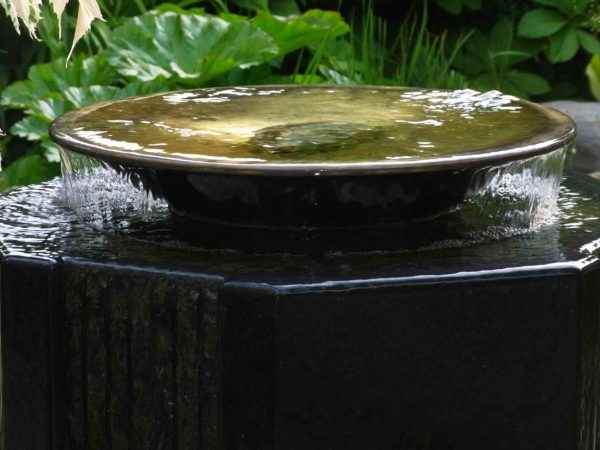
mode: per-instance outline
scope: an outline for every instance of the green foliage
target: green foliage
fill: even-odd
[[[320,43],[348,33],[350,29],[339,13],[319,10],[311,10],[301,15],[294,15],[286,17],[274,16],[267,12],[259,12],[251,22],[272,37],[279,49],[279,55],[281,56],[304,47],[316,46]]]
[[[3,91],[1,101],[2,105],[20,109],[28,108],[37,100],[43,99],[52,93],[59,94],[67,88],[75,86],[82,87],[92,85],[109,85],[115,82],[117,78],[117,71],[109,65],[107,59],[103,54],[92,57],[75,57],[67,66],[64,58],[59,58],[49,63],[34,65],[29,69],[27,80],[15,82]]]
[[[586,69],[586,75],[588,79],[590,90],[595,99],[600,101],[600,56],[595,56],[591,58],[591,59]]]
[[[586,51],[592,54],[600,53],[600,41],[592,34],[583,29],[586,25],[587,18],[586,16],[591,0],[535,0],[539,7],[524,14],[519,23],[518,30],[519,36],[532,39],[544,38],[548,40],[545,50],[546,57],[553,63],[565,62],[571,60],[577,53],[581,47]]]
[[[232,2],[243,8],[253,11],[269,11],[269,4],[268,0],[235,0]]]
[[[52,178],[58,175],[60,171],[59,164],[49,162],[41,156],[37,154],[29,154],[19,159],[3,170],[0,174],[0,192],[12,187],[41,182]]]
[[[272,13],[277,15],[284,16],[300,14],[300,10],[299,6],[295,0],[270,0],[270,9]]]
[[[530,43],[515,37],[514,26],[510,19],[505,18],[498,21],[492,28],[488,36],[478,31],[466,42],[464,50],[455,61],[455,66],[470,78],[470,85],[476,89],[485,90],[497,89],[503,92],[527,98],[531,95],[539,95],[550,91],[550,85],[540,75],[517,68],[518,64],[530,59],[536,54],[537,48]]]
[[[316,81],[312,75],[282,75],[275,73],[283,57],[291,52],[347,33],[349,28],[338,13],[315,10],[291,17],[276,17],[262,10],[253,19],[225,13],[222,17],[182,9],[178,4],[168,4],[161,9],[120,21],[113,31],[100,23],[100,36],[96,36],[98,51],[91,56],[77,56],[67,66],[64,58],[57,58],[48,63],[30,66],[27,79],[15,82],[3,90],[0,102],[5,108],[25,111],[25,116],[10,128],[11,134],[35,143],[28,154],[9,165],[0,181],[0,189],[57,174],[58,148],[49,140],[48,129],[53,120],[68,111],[98,102],[186,87],[200,87],[228,76],[251,82],[252,77],[258,82],[307,82]],[[27,171],[31,172],[31,178],[24,176]]]
[[[37,143],[33,150],[36,155],[45,158],[47,162],[54,163],[59,161],[58,148],[49,140],[48,129],[53,120],[68,111],[98,102],[164,90],[170,86],[165,83],[131,83],[122,88],[114,86],[118,81],[118,75],[115,69],[108,65],[108,59],[102,54],[86,58],[78,57],[67,66],[64,59],[58,59],[50,63],[31,66],[27,80],[16,82],[4,90],[0,101],[2,105],[8,108],[25,110],[26,116],[11,127],[11,134]],[[39,158],[29,160],[28,167],[32,164],[39,164]],[[46,169],[37,173],[49,173]]]
[[[482,5],[482,0],[436,0],[437,4],[446,11],[454,15],[460,14],[465,10],[477,10],[481,9]]]
[[[248,67],[260,64],[274,58],[278,52],[278,48],[271,37],[249,21],[228,22],[218,17],[198,15],[185,15],[169,12],[160,14],[150,13],[131,19],[111,33],[108,42],[108,57],[110,62],[124,78],[142,81],[151,81],[160,77],[188,86],[202,85],[213,78],[237,67]]]
[[[84,105],[80,93],[78,101],[75,90],[88,91],[87,97],[88,103],[109,98],[112,87],[103,85],[109,85],[116,82],[117,73],[108,63],[107,59],[102,55],[87,58],[77,57],[67,67],[65,59],[61,58],[55,60],[50,63],[35,65],[30,68],[27,80],[15,82],[3,91],[0,103],[7,108],[26,110],[26,117],[12,126],[10,132],[14,135],[33,141],[40,141],[42,153],[49,162],[58,162],[58,150],[48,137],[47,131],[52,121],[68,110]]]
[[[296,14],[300,14],[300,9],[297,2],[293,0],[232,0],[233,3],[243,9],[254,12],[265,11],[284,16]]]
[[[390,42],[387,22],[375,16],[372,10],[368,10],[359,26],[354,26],[355,31],[346,38],[333,41],[322,47],[318,48],[312,66],[318,66],[320,73],[324,76],[326,81],[338,84],[380,84],[445,88],[459,88],[465,86],[466,80],[452,68],[452,64],[465,39],[461,39],[449,46],[445,33],[437,36],[427,30],[427,11],[426,6],[420,18],[411,17],[398,27],[395,38]]]

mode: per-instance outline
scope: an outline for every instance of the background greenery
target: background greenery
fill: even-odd
[[[0,19],[0,127],[10,132],[0,143],[3,169],[0,173],[0,190],[47,179],[60,173],[58,149],[49,141],[47,131],[51,121],[66,111],[99,101],[182,88],[237,84],[294,83],[383,84],[445,88],[495,89],[538,101],[567,98],[587,99],[600,98],[600,55],[600,5],[600,0],[431,0],[357,2],[340,0],[184,0],[165,2],[154,0],[104,0],[100,2],[107,22],[97,22],[88,36],[79,44],[76,55],[67,66],[65,60],[73,27],[73,10],[63,20],[63,40],[58,39],[57,19],[46,9],[38,43],[16,35],[5,16]]]

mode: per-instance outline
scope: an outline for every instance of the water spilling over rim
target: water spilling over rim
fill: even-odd
[[[417,247],[464,234],[473,223],[480,229],[533,229],[542,219],[548,204],[555,202],[564,151],[574,137],[574,123],[562,113],[497,92],[451,91],[365,86],[301,86],[215,87],[113,101],[70,113],[54,122],[51,135],[62,147],[68,204],[90,223],[116,223],[131,214],[143,217],[167,206],[178,227],[196,239],[230,230],[223,245],[230,245],[237,230],[252,230],[258,243],[267,231],[271,240],[294,241],[293,236],[328,244],[345,246],[353,230],[374,230],[392,237],[394,248]]]
[[[368,241],[374,236],[366,232],[361,243],[356,242],[356,230],[340,230],[315,238],[307,238],[318,245],[333,246],[324,250],[335,250],[337,245],[349,251],[382,251],[427,250],[454,247],[460,247],[523,235],[553,225],[558,217],[557,203],[565,158],[570,147],[564,147],[550,153],[482,170],[478,174],[479,184],[471,191],[462,207],[432,220],[417,221],[407,226],[390,226],[383,229],[383,242]],[[63,202],[76,213],[81,222],[99,231],[111,233],[125,233],[143,239],[145,231],[152,236],[152,243],[158,245],[170,245],[156,241],[156,231],[161,228],[177,234],[178,227],[171,222],[168,205],[164,200],[147,189],[142,179],[137,178],[135,173],[118,171],[101,161],[66,150],[61,150],[63,169]],[[225,241],[216,237],[223,231],[193,223],[196,232],[178,234],[187,243],[201,247],[235,249],[239,240],[234,237],[235,233],[246,239],[248,230],[243,228],[227,234]],[[289,239],[277,240],[280,252],[294,251],[295,246]],[[262,239],[270,251],[274,251],[268,242],[276,233],[265,233]],[[298,244],[302,247],[309,243],[305,241]],[[290,238],[299,238],[297,233]],[[306,230],[314,234],[316,230]]]

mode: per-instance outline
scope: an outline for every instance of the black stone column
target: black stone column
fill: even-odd
[[[72,259],[58,261],[9,257],[2,261],[2,297],[5,431],[8,449],[199,449],[257,450],[352,449],[521,449],[592,450],[597,440],[600,355],[598,294],[600,286],[599,263],[580,268],[570,265],[513,271],[325,283],[281,284],[225,281],[218,276]]]
[[[218,305],[219,278],[182,273],[166,273],[71,260],[58,264],[48,261],[32,261],[21,258],[7,258],[2,263],[3,347],[7,449],[194,449],[220,448],[220,372],[221,359]]]
[[[63,447],[63,428],[66,411],[62,407],[62,375],[64,368],[62,353],[59,349],[63,327],[61,312],[61,283],[58,267],[54,261],[39,258],[9,257],[3,260],[0,270],[1,282],[2,347],[3,417],[3,433],[7,449],[40,450],[51,450]]]

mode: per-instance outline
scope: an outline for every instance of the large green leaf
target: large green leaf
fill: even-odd
[[[577,34],[579,42],[583,48],[587,51],[592,54],[600,54],[600,42],[597,37],[590,33],[583,30],[578,30]]]
[[[252,22],[257,26],[270,35],[275,41],[279,49],[279,54],[283,55],[300,48],[319,44],[326,40],[332,39],[348,32],[349,28],[339,13],[335,12],[319,10],[310,10],[301,15],[294,15],[286,17],[274,16],[267,12],[260,12]]]
[[[162,3],[153,8],[154,13],[158,13],[173,12],[178,14],[189,15],[205,14],[206,12],[204,8],[198,7],[188,8],[184,8],[176,4],[172,3]]]
[[[494,56],[490,50],[490,41],[482,32],[478,31],[473,33],[455,59],[453,65],[467,75],[474,76],[483,72],[489,67],[488,59]]]
[[[567,19],[561,14],[553,10],[545,9],[534,9],[536,10],[530,11],[523,16],[518,26],[518,34],[523,37],[530,38],[539,38],[552,35],[562,28],[567,24]]]
[[[124,77],[145,82],[158,78],[173,79],[179,83],[187,85],[200,85],[234,68],[256,65],[274,58],[278,53],[278,48],[270,36],[248,21],[229,22],[217,17],[204,15],[185,15],[169,12],[161,14],[149,13],[129,20],[111,34],[108,43],[109,60]]]
[[[123,88],[119,88],[112,86],[100,86],[70,87],[65,89],[61,94],[53,93],[32,103],[27,110],[28,116],[15,124],[10,130],[12,134],[33,141],[41,140],[45,142],[45,148],[53,148],[48,138],[48,129],[53,121],[66,112],[78,108],[84,107],[98,102],[115,100],[131,96],[149,94],[168,90],[171,86],[163,80],[159,79],[149,83],[131,83]]]
[[[300,14],[300,10],[296,1],[294,0],[270,0],[269,4],[270,8],[270,11],[274,14],[278,15],[285,16],[296,14]]]
[[[571,0],[572,7],[575,14],[584,14],[588,8],[588,7],[592,2],[592,0]]]
[[[41,156],[36,154],[32,154],[20,158],[9,165],[0,172],[0,192],[14,186],[25,185],[45,181],[60,174],[60,164],[49,162]]]
[[[546,6],[550,6],[555,8],[559,10],[565,14],[570,16],[585,13],[592,0],[534,0],[539,4]]]
[[[151,94],[168,90],[172,87],[162,79],[158,79],[148,83],[136,82],[128,84],[123,88],[119,88],[112,86],[90,86],[78,88],[73,87],[65,90],[64,95],[68,103],[66,107],[69,110],[84,107],[95,103],[121,99],[126,97]]]
[[[146,95],[172,90],[176,87],[171,81],[163,78],[157,78],[149,82],[138,82],[128,83],[125,87],[121,89],[120,96],[122,98],[133,96]]]
[[[268,0],[230,0],[234,3],[243,8],[253,11],[268,10],[269,8]]]
[[[25,139],[33,141],[40,140],[47,135],[49,123],[46,119],[34,116],[28,116],[12,126],[10,130],[11,134],[18,136]]]
[[[86,87],[73,87],[69,88],[64,91],[64,96],[72,108],[79,108],[99,102],[104,101],[113,100],[121,97],[121,89],[111,86],[88,86]]]
[[[507,73],[506,78],[517,86],[518,89],[530,95],[540,95],[550,91],[551,87],[547,81],[539,75],[523,71],[513,70]]]
[[[53,121],[62,115],[69,109],[63,96],[57,93],[53,93],[47,97],[36,100],[26,111],[30,115],[50,121]]]
[[[579,49],[579,44],[577,30],[571,27],[569,27],[562,30],[558,33],[552,36],[550,40],[550,45],[548,49],[548,57],[550,61],[554,63],[565,62],[573,58]]]
[[[482,5],[482,0],[436,0],[436,3],[442,8],[448,12],[452,14],[457,15],[461,13],[465,7],[472,10],[479,10]]]
[[[111,84],[115,82],[118,74],[108,63],[106,57],[100,54],[89,58],[74,58],[67,66],[64,58],[56,59],[50,63],[34,65],[30,68],[27,80],[13,83],[3,91],[1,101],[2,105],[22,109],[31,107],[36,101],[53,93],[60,93],[70,87],[94,85]]]
[[[535,2],[541,5],[548,6],[555,8],[568,15],[572,14],[575,10],[575,6],[576,0],[535,0]],[[589,0],[585,0],[583,1],[589,2]]]
[[[588,78],[590,90],[593,95],[596,99],[600,101],[600,56],[595,56],[591,58],[591,59],[586,69],[586,74]]]
[[[69,107],[66,103],[64,98],[58,94],[54,93],[44,98],[38,100],[31,104],[27,111],[28,115],[23,119],[12,126],[10,132],[15,135],[33,141],[44,140],[48,140],[48,130],[53,120],[64,114]],[[56,156],[50,153],[51,159]]]
[[[478,78],[485,73],[489,73],[492,79],[500,78],[516,64],[531,58],[539,51],[534,40],[515,38],[514,33],[514,24],[508,19],[502,18],[492,28],[488,37],[479,31],[472,34],[453,62],[453,66],[469,77]],[[488,78],[483,76],[484,84],[489,85]],[[497,85],[496,80],[492,85]]]
[[[41,141],[41,145],[42,153],[49,162],[59,162],[58,147],[50,141],[48,134],[48,130],[53,120],[62,115],[69,107],[65,101],[64,97],[57,93],[52,93],[43,98],[39,99],[32,103],[27,110],[28,115],[23,119],[12,126],[10,131],[13,134],[31,141]],[[77,88],[68,88],[72,90]]]
[[[489,39],[489,46],[491,51],[495,53],[498,52],[502,52],[511,50],[514,36],[514,29],[513,22],[507,18],[502,18],[491,28]]]

